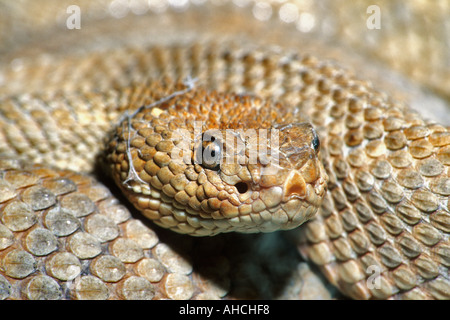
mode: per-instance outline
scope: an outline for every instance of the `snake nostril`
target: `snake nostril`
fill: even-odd
[[[235,186],[238,192],[242,194],[246,192],[247,192],[249,187],[248,187],[247,183],[243,182],[239,182],[235,184]]]

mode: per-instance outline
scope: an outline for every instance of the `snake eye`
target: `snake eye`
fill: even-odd
[[[195,149],[193,156],[194,163],[199,164],[206,169],[218,171],[220,168],[220,164],[222,156],[222,139],[214,137],[215,131],[207,132],[203,133],[201,142]]]
[[[220,162],[222,153],[221,148],[221,146],[217,143],[213,141],[204,141],[202,144],[202,163],[205,168],[217,171],[218,170],[220,169]]]
[[[318,152],[320,148],[320,141],[318,136],[316,132],[314,131],[316,130],[312,130],[313,134],[312,145],[315,151]]]

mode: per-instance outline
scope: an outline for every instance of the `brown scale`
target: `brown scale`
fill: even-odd
[[[318,141],[314,131],[309,124],[302,123],[301,116],[270,102],[248,96],[225,95],[214,92],[208,92],[201,88],[162,84],[163,92],[170,92],[169,100],[156,100],[149,107],[143,106],[130,118],[119,125],[118,133],[111,140],[107,156],[113,170],[113,176],[132,203],[148,217],[160,225],[181,233],[196,235],[213,235],[223,232],[237,231],[246,232],[269,231],[274,228],[287,229],[294,228],[314,214],[324,191],[326,177],[317,159]],[[261,164],[262,160],[270,162],[273,157],[270,144],[272,128],[279,129],[279,162],[275,165],[276,173],[270,173],[271,168]],[[227,142],[230,128],[236,133],[230,137],[241,141],[245,150],[229,149]],[[266,159],[252,159],[250,147],[267,147]],[[205,137],[212,128],[221,134],[217,141],[210,138],[199,143],[192,140]],[[222,163],[209,164],[207,158],[199,158],[206,153],[217,154]],[[267,129],[266,138],[261,142],[259,137],[260,129]],[[255,136],[246,135],[249,129],[254,129]],[[186,157],[181,161],[173,157],[181,154]],[[180,135],[174,129],[183,129]],[[185,142],[183,136],[192,139]],[[193,169],[196,175],[191,175]]]
[[[241,252],[236,248],[241,248],[243,239],[235,236],[226,238],[214,237],[204,241],[167,232],[132,217],[131,212],[103,185],[91,177],[70,171],[45,168],[41,166],[28,166],[14,160],[1,160],[0,169],[0,299],[28,299],[35,300],[80,299],[84,300],[109,299],[141,300],[160,299],[214,299],[255,298],[270,294],[238,279],[255,273],[261,263],[254,249],[248,248],[249,252]],[[304,286],[303,280],[316,277],[301,263],[299,267],[303,275],[291,284],[295,286]],[[238,254],[245,254],[253,262],[247,264],[248,271],[241,264]],[[263,265],[275,267],[274,262],[286,259],[281,256],[277,259],[272,258]],[[296,296],[287,294],[285,298],[295,298]],[[312,290],[319,290],[317,282]],[[256,244],[260,241],[256,238],[251,241]],[[305,298],[311,290],[305,289]]]
[[[20,155],[29,161],[52,164],[58,167],[91,172],[99,146],[110,128],[128,108],[134,109],[168,95],[153,80],[167,76],[176,80],[188,76],[199,76],[200,84],[212,90],[259,95],[289,106],[296,105],[311,118],[322,139],[322,157],[329,176],[330,189],[322,205],[318,219],[308,224],[305,235],[312,246],[307,255],[320,264],[333,282],[348,295],[357,298],[449,298],[449,223],[448,184],[450,151],[448,128],[425,122],[396,103],[392,103],[365,81],[357,80],[350,72],[314,56],[280,50],[283,46],[309,50],[309,42],[305,42],[298,32],[293,35],[277,24],[275,36],[267,28],[254,36],[281,44],[277,50],[244,45],[192,43],[186,46],[126,48],[120,42],[114,50],[108,51],[101,42],[106,32],[129,32],[129,36],[151,28],[133,27],[137,14],[120,19],[103,17],[109,0],[85,10],[113,22],[85,32],[77,41],[63,29],[63,37],[32,38],[38,34],[48,36],[47,30],[55,31],[55,11],[65,13],[49,1],[32,10],[33,1],[21,6],[5,7],[13,14],[0,21],[7,26],[0,31],[7,57],[2,64],[2,78],[7,80],[1,88],[1,154],[15,157]],[[25,193],[23,201],[21,191],[38,183],[34,176],[7,169],[0,197],[2,216],[1,285],[13,282],[11,298],[41,298],[32,295],[66,280],[54,266],[64,257],[49,258],[48,274],[58,279],[43,278],[33,266],[34,261],[43,261],[46,256],[32,256],[53,249],[33,245],[36,233],[46,240],[49,234],[35,227],[45,225],[30,206],[38,198],[53,202],[47,191]],[[410,76],[417,75],[422,82],[448,96],[448,43],[443,32],[436,33],[447,21],[448,6],[444,1],[433,7],[408,1],[409,14],[405,21],[402,10],[393,10],[383,0],[380,4],[384,16],[392,17],[392,27],[384,23],[375,46],[374,56],[380,56]],[[68,190],[57,196],[71,214],[63,215],[75,229],[87,220],[88,231],[70,238],[68,246],[79,260],[90,259],[102,248],[98,239],[116,235],[117,228],[98,229],[105,220],[96,218],[90,219],[89,193],[64,200],[66,193],[73,194],[73,185],[89,186],[85,176],[68,174],[71,178],[64,183]],[[319,29],[333,30],[332,39],[343,40],[358,52],[369,42],[365,29],[353,17],[366,13],[367,2],[358,3],[334,1],[311,7]],[[157,277],[171,266],[162,267],[155,257],[166,256],[163,246],[151,253],[153,259],[143,258],[126,273],[140,272],[150,282],[169,281],[164,294],[155,293],[156,299],[183,287],[181,298],[197,297],[184,276]],[[89,297],[94,292],[101,298],[127,297],[128,287],[124,282],[110,283],[98,278],[109,276],[100,269],[106,259],[98,259],[85,277],[75,278],[76,297]],[[214,36],[235,27],[240,35],[243,29],[256,27],[246,15],[243,23],[214,25],[216,8],[194,22],[207,21]],[[205,178],[198,166],[185,171],[184,191],[192,196],[198,191],[193,182]],[[169,146],[159,144],[163,131],[146,140],[148,148],[135,156],[151,158]],[[93,39],[96,46],[106,50],[78,56],[65,55]],[[45,222],[56,237],[64,237],[71,229],[59,231],[55,211],[48,211]],[[382,270],[378,289],[368,290],[366,279],[372,269]],[[152,237],[150,232],[139,233],[128,229],[118,228],[137,242]],[[167,160],[159,153],[155,163],[149,162],[147,169],[155,174]],[[167,28],[182,22],[169,11],[161,15]],[[124,257],[120,248],[136,246],[119,242],[110,248],[116,258]],[[46,61],[34,60],[35,52],[56,53]],[[21,21],[18,35],[7,27],[11,21]],[[177,42],[172,31],[156,30],[170,41]],[[20,35],[30,35],[31,45],[22,47]],[[168,164],[171,173],[179,173],[185,168]],[[321,28],[330,16],[335,23],[332,28]],[[124,269],[114,258],[109,261],[121,273]],[[252,210],[263,209],[262,199],[257,199]],[[256,172],[257,168],[251,172],[239,171],[241,179]],[[142,138],[131,141],[134,147],[143,146]],[[182,14],[202,12],[203,5]],[[423,34],[433,34],[432,41],[423,41]],[[141,280],[130,277],[128,283],[142,284]],[[225,198],[228,192],[224,188],[216,196]],[[382,77],[375,82],[382,87],[387,79]],[[78,268],[76,260],[68,258],[68,264]],[[139,257],[139,250],[133,250],[129,257]],[[370,75],[356,67],[362,78]],[[209,287],[206,292],[225,292]],[[157,271],[142,271],[149,265]],[[21,251],[12,250],[18,241]],[[326,47],[326,53],[333,52],[334,47]],[[193,201],[192,206],[200,207],[202,203]],[[25,232],[11,229],[33,228]],[[24,268],[5,268],[16,264]],[[423,19],[430,13],[435,19]],[[4,276],[5,269],[14,276]],[[20,278],[30,270],[34,271],[24,278]],[[176,122],[170,129],[183,125]],[[143,165],[136,160],[135,168]],[[48,244],[55,243],[50,235]],[[180,252],[192,252],[184,247]],[[65,8],[69,3],[57,4]],[[273,5],[274,14],[279,5]],[[29,15],[30,11],[42,13]]]
[[[303,239],[299,243],[300,250],[321,266],[328,278],[348,296],[358,299],[380,299],[400,297],[407,299],[450,299],[450,283],[448,279],[449,230],[448,197],[450,193],[448,187],[449,179],[448,154],[449,134],[446,128],[432,123],[426,124],[415,115],[381,100],[350,98],[347,105],[333,98],[335,104],[321,111],[328,113],[332,121],[321,131],[323,115],[312,116],[322,135],[323,157],[329,177],[329,190],[317,217],[307,224]],[[319,81],[317,85],[318,91],[327,95],[332,93]],[[359,99],[367,108],[354,107]],[[349,147],[347,155],[343,154],[344,147]]]

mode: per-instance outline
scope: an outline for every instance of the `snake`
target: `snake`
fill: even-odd
[[[109,0],[96,2],[80,1],[75,6],[69,1],[1,2],[0,117],[0,299],[313,299],[319,298],[388,299],[450,299],[450,203],[448,102],[448,34],[444,27],[450,5],[446,0],[433,7],[420,1],[380,1],[374,9],[370,2],[328,1],[131,1]],[[371,25],[379,8],[380,27]],[[436,115],[424,110],[424,106],[438,110]],[[316,269],[323,275],[312,277]]]

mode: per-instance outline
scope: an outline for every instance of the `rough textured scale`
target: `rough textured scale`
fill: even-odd
[[[419,1],[411,1],[407,18],[385,2],[380,3],[382,13],[396,18],[395,27],[384,25],[394,40],[363,33],[360,25],[344,18],[356,10],[365,17],[368,2],[354,7],[343,2],[326,10],[307,1],[282,3],[192,4],[187,9],[164,1],[151,3],[148,14],[139,9],[138,2],[105,1],[92,4],[82,2],[82,29],[69,31],[63,22],[69,3],[43,2],[38,15],[25,15],[29,7],[2,2],[2,30],[0,38],[3,45],[0,75],[0,154],[4,160],[0,162],[0,299],[124,299],[331,298],[329,291],[314,296],[311,292],[323,286],[300,259],[299,252],[320,267],[329,281],[348,297],[360,299],[450,299],[450,229],[449,199],[450,135],[444,113],[439,116],[445,125],[426,120],[407,106],[442,105],[413,85],[407,85],[373,60],[348,53],[337,44],[315,39],[333,37],[364,51],[379,46],[387,49],[368,57],[385,59],[408,76],[443,94],[448,82],[448,42],[425,38],[423,30],[440,30],[450,6],[445,0],[432,8]],[[140,182],[159,176],[153,185],[171,195],[179,185],[169,181],[170,173],[151,151],[136,151],[144,144],[163,152],[168,144],[156,145],[141,126],[144,139],[131,139],[129,119],[139,107],[157,102],[180,89],[169,87],[158,93],[161,81],[173,82],[196,78],[193,87],[163,105],[147,110],[154,121],[168,110],[179,110],[190,104],[197,109],[195,97],[206,97],[218,104],[226,100],[244,101],[242,113],[254,104],[284,110],[270,117],[283,120],[283,112],[310,121],[320,138],[321,152],[309,154],[321,160],[328,177],[327,192],[315,218],[293,231],[246,235],[232,233],[199,239],[181,235],[154,226],[133,210],[111,184],[97,169],[103,158],[103,146],[115,124],[125,120],[117,129],[120,153],[110,159],[128,169],[116,175],[120,187],[130,181],[128,153],[160,164],[158,168],[134,158],[132,167],[138,170]],[[424,22],[424,29],[403,30],[402,19],[416,19],[421,12],[433,12],[434,23]],[[431,50],[430,59],[419,64],[408,55],[396,54],[405,48]],[[133,201],[148,208],[144,215],[154,217],[162,202],[139,198]],[[166,197],[165,207],[157,212],[183,221],[183,210],[172,210]],[[249,204],[237,201],[234,209],[247,212]],[[197,226],[195,221],[175,231],[189,232]],[[415,41],[406,45],[400,40],[405,32]],[[191,212],[203,194],[196,193],[191,202]],[[297,140],[311,149],[311,136]],[[211,105],[209,121],[220,119]],[[243,189],[232,187],[228,194],[237,194]],[[315,169],[311,182],[321,180]],[[23,22],[20,27],[12,22],[20,18]],[[280,19],[269,19],[276,11]],[[255,192],[248,185],[244,193]],[[201,166],[197,171],[212,172]],[[361,39],[369,39],[367,48]]]
[[[316,132],[296,108],[288,108],[249,96],[209,92],[195,87],[195,83],[188,86],[181,84],[177,86],[157,83],[146,90],[152,92],[154,101],[141,107],[122,121],[108,144],[106,158],[114,179],[129,200],[147,217],[159,225],[180,233],[201,236],[210,236],[225,232],[268,232],[295,228],[313,217],[321,203],[326,190],[327,176],[319,158],[320,145]]]

